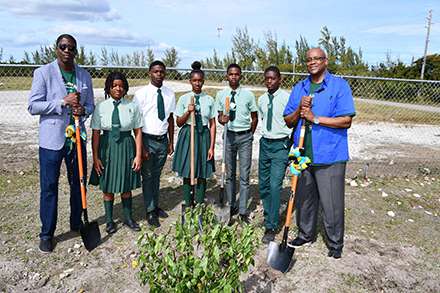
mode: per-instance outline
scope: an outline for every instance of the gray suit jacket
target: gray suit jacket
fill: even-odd
[[[65,130],[69,123],[69,109],[60,105],[67,92],[65,86],[57,60],[55,61],[39,68],[34,71],[32,86],[29,98],[28,112],[33,115],[40,115],[40,122],[39,145],[43,148],[53,150],[59,150],[64,146],[65,140]],[[94,100],[92,82],[90,74],[85,70],[75,64],[77,89],[80,94],[80,102],[85,108],[86,116],[82,118],[81,124],[84,128],[84,120],[94,111]]]

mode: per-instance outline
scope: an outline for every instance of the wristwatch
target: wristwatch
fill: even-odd
[[[316,116],[313,118],[313,122],[315,125],[319,125],[320,124],[319,119],[320,118]]]

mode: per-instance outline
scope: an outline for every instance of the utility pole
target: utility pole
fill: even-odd
[[[428,46],[429,40],[430,30],[432,22],[432,10],[429,10],[427,19],[428,21],[427,29],[427,33],[425,43],[425,47],[423,61],[422,66],[420,79],[424,80],[424,75],[426,62]]]

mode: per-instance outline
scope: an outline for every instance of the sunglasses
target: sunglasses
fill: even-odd
[[[66,44],[61,44],[57,46],[59,47],[58,48],[62,51],[65,51],[67,48],[69,52],[71,52],[76,53],[76,49],[77,50],[75,46],[70,46]]]

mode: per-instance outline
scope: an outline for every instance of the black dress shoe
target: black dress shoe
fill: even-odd
[[[131,230],[135,231],[139,231],[141,230],[139,226],[134,220],[130,219],[125,221],[124,220],[124,225],[125,225],[131,229]]]
[[[230,211],[231,217],[238,214],[239,212],[239,208],[237,207],[231,207],[231,213]]]
[[[53,241],[50,239],[41,239],[40,242],[39,246],[39,250],[43,253],[50,253],[52,252],[54,248]]]
[[[276,231],[272,229],[266,229],[263,237],[262,238],[262,242],[265,244],[267,244],[274,240],[276,235]]]
[[[307,243],[311,243],[313,241],[308,241],[303,239],[299,237],[296,237],[296,238],[289,242],[289,245],[296,247],[302,246],[303,245]]]
[[[117,231],[116,227],[116,223],[114,222],[110,222],[106,224],[106,231],[108,234],[112,234],[116,232]]]
[[[244,214],[240,214],[240,217],[239,215],[241,222],[247,223],[245,224],[250,224],[250,220],[248,215]]]
[[[337,259],[341,258],[342,254],[342,249],[330,249],[328,253],[328,256]]]
[[[154,211],[150,212],[147,212],[146,219],[147,217],[147,221],[150,226],[155,227],[155,228],[160,227],[159,219],[157,213]]]
[[[168,218],[169,216],[164,210],[158,207],[155,210],[156,213],[158,217],[163,218]]]

